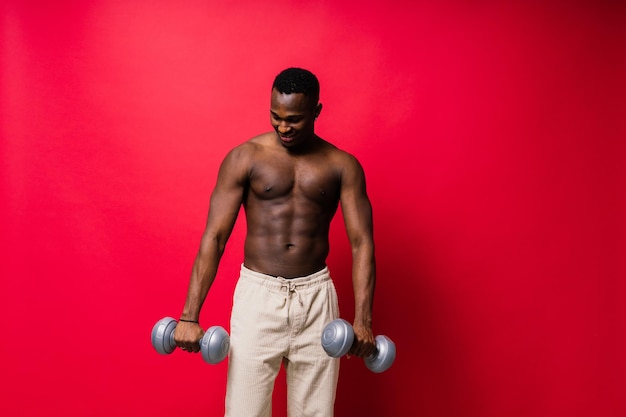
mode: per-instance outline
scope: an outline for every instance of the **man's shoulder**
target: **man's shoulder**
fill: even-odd
[[[349,178],[355,176],[359,177],[364,175],[363,168],[361,164],[355,155],[332,144],[324,140],[328,144],[326,148],[326,157],[330,165],[332,166],[340,172],[342,177],[346,177]]]
[[[347,151],[342,149],[335,145],[325,140],[324,139],[325,147],[324,145],[325,152],[332,160],[341,165],[351,165],[358,162],[356,157],[351,153]]]
[[[269,133],[263,133],[247,140],[243,142],[231,149],[228,156],[231,157],[240,157],[251,156],[257,153],[262,151],[270,145],[270,140],[271,138]]]
[[[275,134],[272,130],[271,132],[266,132],[253,137],[248,140],[244,144],[256,145],[257,146],[262,146],[262,147],[271,145],[276,142],[275,138],[276,138]]]

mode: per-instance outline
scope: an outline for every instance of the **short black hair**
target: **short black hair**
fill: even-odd
[[[287,68],[277,75],[272,86],[274,88],[279,92],[284,94],[301,93],[311,98],[314,105],[319,101],[320,86],[317,77],[310,71],[300,68]]]

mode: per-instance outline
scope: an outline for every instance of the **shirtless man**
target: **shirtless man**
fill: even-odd
[[[236,287],[233,302],[226,402],[226,417],[270,416],[273,383],[281,365],[285,366],[288,388],[288,407],[290,416],[332,416],[340,361],[325,354],[320,342],[323,327],[339,315],[337,297],[326,264],[329,248],[329,230],[331,221],[340,202],[353,256],[352,276],[355,302],[354,329],[355,341],[349,353],[363,358],[374,352],[375,343],[371,327],[375,276],[375,267],[371,204],[366,194],[365,179],[361,165],[352,155],[340,150],[315,134],[314,124],[322,109],[317,78],[307,70],[290,67],[275,78],[271,93],[270,119],[274,131],[257,136],[231,150],[222,163],[211,199],[207,223],[192,271],[185,305],[174,335],[178,347],[191,352],[198,352],[203,330],[197,322],[203,302],[216,275],[219,262],[242,204],[246,214],[247,230],[241,274]]]

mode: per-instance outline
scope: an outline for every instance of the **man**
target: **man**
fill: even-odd
[[[271,92],[270,120],[274,131],[257,136],[231,150],[221,164],[216,185],[211,197],[207,224],[192,271],[185,306],[175,333],[176,346],[191,352],[198,352],[203,331],[197,322],[203,302],[216,275],[219,262],[241,206],[245,209],[247,225],[243,264],[233,299],[226,405],[226,417],[270,416],[273,385],[281,364],[285,366],[288,389],[289,416],[332,416],[340,361],[325,354],[320,342],[323,327],[339,315],[337,296],[326,265],[329,248],[329,230],[331,221],[340,202],[353,256],[352,276],[355,300],[354,332],[355,338],[350,354],[362,357],[372,354],[376,346],[371,328],[375,273],[375,267],[371,204],[367,196],[363,169],[354,157],[332,145],[315,134],[315,121],[322,110],[317,77],[307,70],[289,67],[276,77]]]

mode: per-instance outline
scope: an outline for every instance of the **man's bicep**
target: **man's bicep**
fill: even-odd
[[[228,153],[220,165],[215,190],[213,191],[224,192],[235,191],[244,187],[248,177],[249,154],[243,146],[239,146]]]
[[[216,233],[225,232],[230,233],[238,214],[243,198],[247,176],[244,163],[239,156],[231,151],[221,164],[216,185],[211,195],[209,213],[207,224],[207,231],[212,231]]]
[[[370,201],[367,195],[364,172],[357,159],[351,158],[344,171],[342,178],[341,203],[344,220],[349,237],[351,241],[366,239],[371,238],[372,230],[372,209]]]

